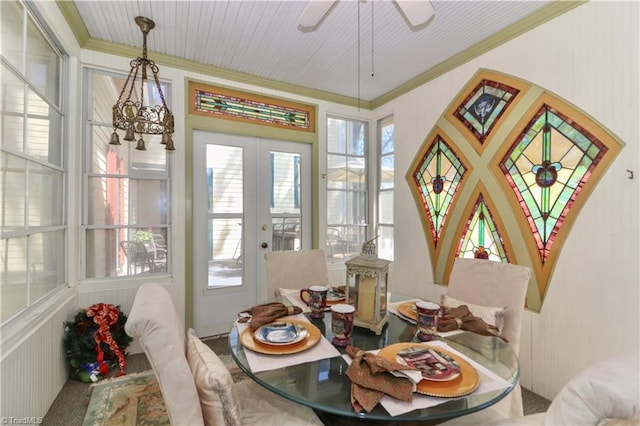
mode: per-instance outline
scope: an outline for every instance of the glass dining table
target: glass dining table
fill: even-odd
[[[233,359],[249,378],[265,388],[285,398],[312,408],[326,424],[342,424],[349,425],[373,422],[377,424],[395,424],[407,422],[436,423],[484,409],[498,402],[512,391],[519,377],[519,362],[515,352],[510,345],[495,337],[483,336],[470,332],[463,332],[441,338],[447,345],[505,380],[509,385],[501,389],[479,394],[475,392],[428,408],[418,409],[393,417],[379,404],[370,412],[356,413],[352,407],[350,397],[351,381],[344,375],[349,365],[342,356],[271,370],[254,373],[250,367],[236,325],[229,332],[229,345]],[[417,342],[415,325],[390,312],[388,321],[380,336],[365,328],[355,327],[351,337],[352,345],[362,350],[376,350],[395,343],[406,342]],[[329,311],[320,319],[308,318],[330,342],[332,338]],[[394,301],[413,299],[392,293],[389,300]],[[338,348],[341,354],[345,353],[344,348]],[[289,304],[284,297],[281,302]]]

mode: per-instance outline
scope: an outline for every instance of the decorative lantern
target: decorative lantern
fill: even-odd
[[[388,273],[390,261],[377,258],[377,251],[373,242],[369,241],[363,244],[362,251],[360,255],[345,262],[346,268],[346,300],[355,307],[354,326],[371,329],[379,336],[388,320],[387,301],[387,295]]]

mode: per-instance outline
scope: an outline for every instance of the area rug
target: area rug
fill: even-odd
[[[90,402],[82,426],[91,426],[102,425],[106,426],[165,425],[170,424],[158,383],[152,370],[139,373],[135,373],[112,379],[106,379],[94,385]],[[248,379],[235,363],[230,355],[220,355],[221,359],[229,369],[235,382]]]

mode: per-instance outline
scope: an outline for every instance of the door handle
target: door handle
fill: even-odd
[[[261,247],[264,249],[268,248],[268,243],[266,242],[262,242]]]

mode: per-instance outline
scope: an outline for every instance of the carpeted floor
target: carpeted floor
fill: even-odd
[[[78,426],[82,425],[91,397],[93,389],[90,384],[69,380],[65,385],[50,408],[42,422],[42,426]],[[547,411],[550,401],[522,387],[524,415]],[[127,355],[127,373],[136,373],[145,371],[151,368],[145,354]],[[214,352],[221,355],[229,353],[227,337],[222,335],[221,337],[204,340],[207,345],[211,347]]]

